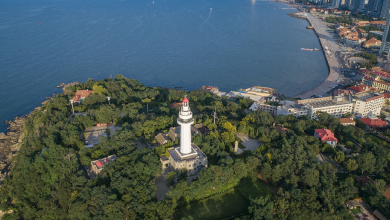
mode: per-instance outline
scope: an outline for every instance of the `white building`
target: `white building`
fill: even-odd
[[[384,94],[380,94],[369,91],[365,91],[367,92],[362,92],[354,94],[353,101],[354,105],[353,112],[356,117],[361,118],[367,117],[376,116],[380,115],[380,113],[384,100]]]
[[[306,106],[298,105],[296,102],[292,101],[282,101],[278,103],[282,105],[280,106],[278,106],[277,109],[277,115],[293,115],[297,117],[304,115],[309,115],[309,110]]]
[[[327,97],[310,99],[300,100],[295,101],[297,102],[287,101],[283,101],[279,103],[283,105],[277,107],[277,115],[288,115],[292,114],[298,117],[303,115],[307,115],[312,119],[317,119],[316,113],[321,112],[326,112],[335,117],[338,118],[347,113],[352,113],[353,105],[352,98],[350,95],[344,96]]]

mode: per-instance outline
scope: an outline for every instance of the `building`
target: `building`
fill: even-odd
[[[359,120],[365,124],[367,130],[370,129],[380,128],[387,127],[388,125],[387,121],[381,120],[383,119],[375,118],[377,119],[365,118],[360,118]]]
[[[86,89],[88,90],[79,90],[75,93],[73,97],[70,101],[71,101],[76,105],[80,104],[82,100],[83,100],[90,95],[94,93],[92,92],[94,91]]]
[[[110,156],[100,159],[96,160],[91,162],[91,168],[92,170],[96,175],[100,173],[104,168],[104,166],[112,162],[113,161],[117,160],[117,159],[116,155],[110,155]]]
[[[198,146],[191,142],[191,126],[194,122],[191,110],[189,106],[189,101],[186,96],[183,101],[183,105],[180,109],[179,116],[177,122],[180,126],[180,147],[173,147],[168,149],[168,157],[165,155],[161,155],[160,160],[164,170],[168,168],[179,171],[186,169],[188,172],[188,174],[192,174],[208,166],[208,162],[207,157],[201,150]]]
[[[271,115],[275,116],[277,113],[277,106],[278,106],[277,102],[271,101],[270,103],[266,104],[266,100],[264,96],[263,98],[259,100],[261,101],[257,101],[253,103],[249,109],[252,111],[265,111]]]
[[[383,34],[382,42],[381,47],[379,52],[380,56],[384,57],[387,59],[389,59],[390,43],[390,36],[388,32],[389,32],[390,19],[388,15],[389,15],[389,11],[387,9],[386,16],[387,18],[385,30]],[[386,3],[389,7],[390,5],[389,1],[386,1]]]
[[[368,176],[362,176],[358,177],[355,179],[363,185],[365,185],[369,182],[373,183],[372,184],[376,183]]]
[[[327,97],[310,99],[300,100],[295,101],[297,102],[287,101],[283,101],[278,104],[282,104],[277,107],[277,115],[289,115],[293,114],[297,117],[305,115],[312,119],[317,119],[316,113],[321,112],[326,112],[332,115],[337,118],[339,118],[348,113],[352,113],[353,106],[352,97],[351,95],[340,95],[342,96]]]
[[[354,118],[340,118],[340,124],[344,126],[349,126],[347,125],[355,126],[356,122],[352,119]]]
[[[160,133],[155,137],[160,146],[168,143],[168,141],[169,141],[167,136],[164,134]]]
[[[372,38],[368,40],[363,43],[363,47],[366,48],[380,48],[381,46],[382,41],[376,39],[376,38]]]
[[[378,11],[380,18],[388,18],[390,6],[390,2],[389,0],[385,0],[382,2],[382,6],[380,10],[379,8]]]
[[[346,95],[348,96],[341,96],[327,97],[310,99],[300,100],[297,101],[297,104],[305,106],[308,108],[309,117],[312,119],[317,119],[316,113],[321,112],[326,112],[331,115],[332,115],[337,118],[341,118],[344,114],[351,113],[353,108],[352,96],[350,95]]]
[[[318,137],[322,142],[325,142],[329,144],[334,147],[335,147],[338,141],[335,137],[333,133],[330,130],[326,129],[315,129],[314,136],[314,137]]]
[[[349,91],[353,94],[354,94],[366,91],[373,91],[377,90],[369,86],[362,84],[363,85],[352,86],[345,89]]]
[[[363,92],[357,93],[353,96],[353,112],[355,116],[355,117],[362,118],[369,116],[376,116],[380,115],[380,113],[384,100],[384,95],[382,94],[380,95],[371,91],[367,91]]]
[[[388,220],[384,215],[377,210],[376,210],[372,213],[373,215],[373,217],[374,215],[376,219],[381,220]]]
[[[341,0],[332,0],[331,5],[332,8],[339,8],[341,3]]]
[[[368,21],[355,21],[351,24],[358,27],[363,26],[369,26],[370,24],[370,22]]]
[[[379,29],[384,29],[386,26],[386,21],[370,21],[369,24],[378,28]]]
[[[377,15],[379,16],[381,12],[383,5],[384,0],[375,0],[374,4],[373,11],[376,12]]]

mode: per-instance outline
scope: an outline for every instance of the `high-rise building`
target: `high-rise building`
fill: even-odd
[[[380,8],[378,8],[378,14],[380,11],[380,16],[381,18],[385,18],[387,19],[389,14],[390,4],[390,0],[383,0],[382,7]]]
[[[191,126],[194,122],[193,116],[191,110],[189,106],[189,101],[186,96],[183,101],[179,112],[179,116],[177,122],[180,126],[180,146],[171,148],[168,149],[169,159],[166,155],[162,155],[160,158],[164,170],[167,168],[172,168],[179,171],[186,169],[190,174],[202,169],[208,166],[208,162],[207,157],[197,145],[191,142]]]
[[[354,7],[353,8],[354,11],[358,11],[364,9],[365,4],[365,0],[354,0],[353,3]]]
[[[389,59],[390,49],[390,36],[389,31],[390,19],[388,15],[387,18],[385,30],[383,34],[381,47],[380,50],[380,56],[382,56],[388,59]]]
[[[331,7],[334,8],[339,8],[340,6],[341,0],[332,0],[331,4],[332,2]]]
[[[373,11],[378,13],[378,16],[381,12],[382,8],[384,1],[385,0],[376,0],[373,7]]]
[[[365,10],[370,11],[374,11],[375,4],[377,4],[378,0],[368,0],[367,5],[365,5]]]

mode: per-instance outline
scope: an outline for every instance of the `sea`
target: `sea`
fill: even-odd
[[[285,96],[294,96],[314,88],[327,78],[328,70],[322,51],[304,51],[300,48],[321,48],[319,41],[312,30],[306,29],[307,21],[291,17],[287,14],[298,11],[282,3],[270,1],[244,0],[35,0],[0,0],[0,132],[5,130],[6,126],[3,122],[29,113],[48,97],[61,92],[57,85],[76,81],[85,82],[88,78],[103,79],[118,74],[138,80],[145,85],[174,88],[181,87],[185,90],[199,89],[202,85],[219,87],[220,91],[228,91],[255,86],[272,87]]]

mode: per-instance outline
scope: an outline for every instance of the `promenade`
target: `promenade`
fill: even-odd
[[[335,41],[330,33],[326,31],[326,26],[320,22],[317,18],[313,17],[310,13],[307,13],[307,19],[318,35],[321,44],[323,49],[327,46],[331,51],[332,56],[329,56],[324,50],[324,54],[328,64],[329,68],[329,74],[326,80],[316,87],[306,92],[296,96],[293,98],[300,98],[304,99],[309,98],[314,95],[320,95],[325,93],[331,89],[335,85],[342,75],[341,71],[341,67],[334,52],[339,50],[339,47]]]

